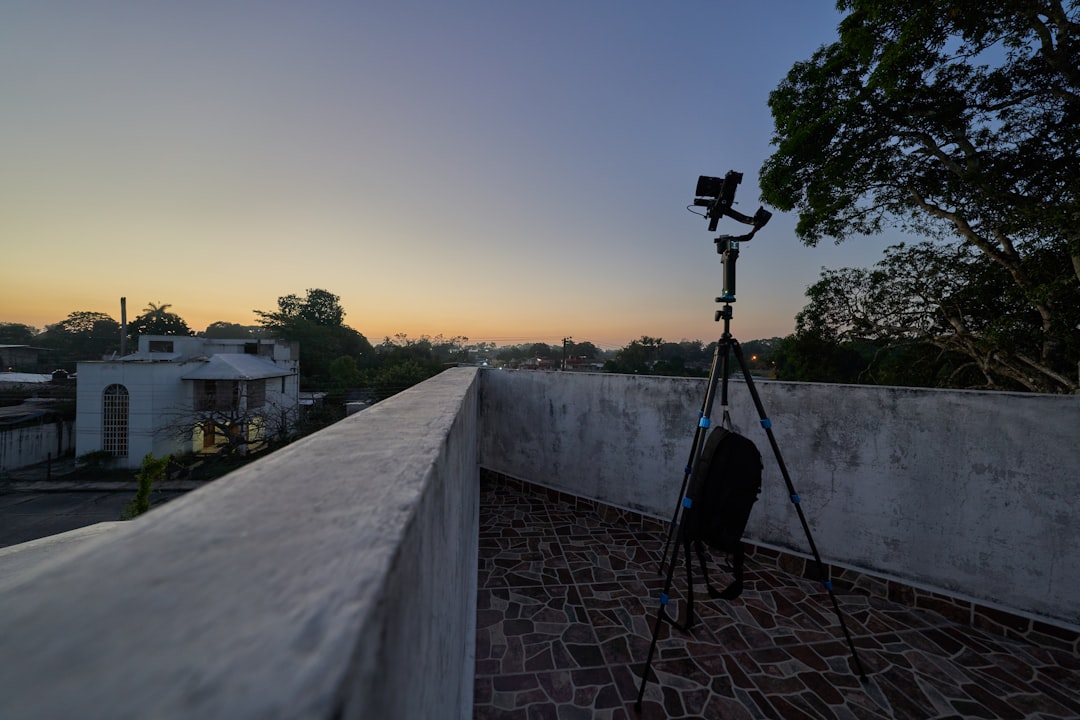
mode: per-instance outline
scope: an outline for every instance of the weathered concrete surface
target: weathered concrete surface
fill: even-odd
[[[454,369],[147,514],[47,566],[0,597],[0,717],[39,718],[73,717],[324,718],[471,717],[478,507],[476,447],[476,369]]]
[[[41,572],[46,563],[64,559],[72,551],[86,546],[87,542],[93,539],[112,532],[124,524],[120,521],[105,521],[12,546],[0,547],[0,598],[8,590],[34,577]]]
[[[74,450],[75,446],[72,421],[54,421],[0,431],[0,473],[7,473],[31,465],[57,459]]]
[[[1080,479],[1080,397],[770,382],[756,383],[821,554],[829,561],[968,597],[1051,620],[1080,626],[1080,505],[1074,501]],[[673,514],[706,388],[705,380],[589,374],[487,371],[482,382],[480,462],[492,470],[666,519]],[[731,414],[736,427],[757,443],[765,462],[764,490],[748,527],[748,538],[805,552],[809,547],[746,385],[733,381],[730,388]],[[712,420],[721,418],[718,396]]]

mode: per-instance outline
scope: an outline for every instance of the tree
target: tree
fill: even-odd
[[[431,377],[444,370],[449,363],[456,362],[455,357],[460,358],[466,338],[458,337],[447,341],[440,335],[434,339],[424,336],[418,339],[410,339],[406,334],[397,334],[393,340],[387,336],[375,350],[376,366],[371,372],[371,383],[375,389],[378,399],[383,399]]]
[[[417,384],[433,376],[444,368],[434,369],[429,365],[410,359],[399,362],[393,362],[382,364],[374,374],[373,385],[377,399],[382,400]]]
[[[543,343],[534,343],[529,345],[526,351],[526,357],[553,360],[562,356],[562,350],[561,346],[553,346]]]
[[[277,378],[240,380],[199,380],[195,382],[195,409],[176,410],[162,428],[160,433],[174,437],[185,443],[194,442],[205,450],[221,456],[234,456],[264,449],[268,443],[281,443],[286,441],[298,422],[300,409],[286,397],[275,397],[267,389],[267,383],[277,382]]]
[[[797,317],[797,334],[826,338],[836,343],[867,341],[877,349],[868,377],[893,384],[932,385],[1037,391],[1052,389],[1045,382],[1046,372],[1035,375],[1025,358],[1036,354],[1042,341],[1038,312],[1023,302],[1022,294],[1005,269],[988,262],[970,244],[924,242],[890,247],[873,270],[850,268],[823,271],[821,280],[807,291],[810,302]],[[892,362],[899,348],[923,348],[908,368]],[[1039,269],[1039,262],[1053,262],[1053,256],[1034,254],[1027,265],[1038,272],[1052,272],[1050,268]],[[1080,308],[1062,312],[1075,322],[1080,321]],[[886,381],[874,377],[884,366],[892,364]],[[1064,388],[1070,383],[1067,377],[1051,378]]]
[[[753,374],[763,373],[771,374],[774,368],[774,354],[783,339],[777,337],[766,339],[756,339],[741,345],[743,354]]]
[[[329,367],[331,384],[336,392],[341,393],[360,386],[364,383],[364,375],[358,368],[355,358],[348,356],[342,356],[332,361]]]
[[[300,347],[300,365],[303,383],[310,388],[322,386],[331,382],[331,363],[336,359],[346,355],[354,358],[361,368],[372,363],[374,352],[365,336],[343,323],[345,313],[336,294],[320,289],[309,289],[304,299],[292,294],[279,297],[277,311],[254,311],[259,323],[268,335],[298,342]]]
[[[851,384],[866,382],[864,373],[870,361],[861,348],[810,332],[801,332],[787,336],[780,341],[772,354],[777,379],[793,381],[818,382],[830,382]]]
[[[167,311],[173,305],[150,302],[141,314],[128,323],[128,337],[133,339],[143,335],[166,335],[189,336],[194,334],[179,315]]]
[[[345,313],[338,296],[326,290],[320,289],[308,289],[303,299],[294,294],[278,298],[279,314],[284,317],[293,318],[299,318],[316,325],[327,327],[337,327],[342,326]],[[262,317],[270,314],[259,311],[255,313]]]
[[[940,257],[948,257],[954,242],[978,252],[969,259],[985,273],[999,270],[1015,290],[1010,296],[1032,316],[1016,330],[1034,343],[1018,348],[975,330],[992,318],[965,318],[964,331],[985,355],[985,366],[995,376],[1015,375],[1015,366],[1023,366],[1023,387],[1051,392],[1070,392],[1078,389],[1075,309],[1080,303],[1080,4],[1075,0],[908,0],[886,3],[873,0],[843,0],[837,5],[850,13],[840,24],[838,41],[818,50],[810,60],[796,64],[769,98],[775,123],[774,152],[761,169],[762,200],[784,211],[799,211],[798,236],[811,246],[826,236],[842,240],[852,235],[876,233],[891,223],[945,244]]]
[[[237,339],[254,337],[262,332],[261,328],[223,321],[218,321],[210,323],[200,335],[207,338],[226,339]]]
[[[0,322],[0,344],[6,344],[23,345],[30,344],[38,333],[38,330],[32,326],[21,323],[7,322]]]
[[[120,324],[105,313],[86,311],[76,311],[69,314],[67,318],[57,323],[47,326],[46,331],[35,339],[36,344],[55,349],[59,364],[69,370],[74,370],[76,362],[86,360],[98,360],[107,355],[120,349]]]
[[[615,358],[606,362],[604,368],[604,372],[611,372],[629,374],[645,374],[650,373],[656,360],[657,349],[663,341],[658,338],[644,336],[640,339],[631,341],[628,345],[617,351]]]
[[[601,353],[594,343],[587,341],[577,343],[570,343],[568,349],[568,354],[572,357],[579,358],[596,359]]]

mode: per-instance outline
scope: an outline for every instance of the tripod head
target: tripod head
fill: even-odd
[[[709,220],[709,231],[714,232],[721,217],[729,217],[739,222],[752,226],[752,231],[743,235],[721,235],[715,239],[718,254],[723,255],[724,281],[722,295],[716,302],[730,303],[735,301],[735,264],[739,254],[739,243],[750,241],[758,231],[766,225],[771,218],[771,213],[760,206],[753,216],[747,216],[732,209],[737,187],[742,182],[743,174],[735,171],[729,171],[723,179],[709,176],[699,176],[693,206],[707,208],[703,216]],[[717,321],[723,315],[718,310]],[[731,316],[729,307],[726,315]]]

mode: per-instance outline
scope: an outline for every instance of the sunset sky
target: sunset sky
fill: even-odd
[[[462,336],[504,344],[572,338],[610,349],[644,334],[669,340],[717,338],[713,299],[721,290],[721,265],[705,220],[686,212],[699,174],[745,173],[736,208],[749,215],[759,206],[757,178],[773,130],[766,97],[792,65],[834,38],[839,15],[827,0],[638,2],[626,0],[294,1],[4,0],[0,9],[0,320],[44,327],[77,310],[103,311],[118,319],[123,295],[131,318],[150,302],[167,303],[197,331],[217,320],[253,324],[253,309],[273,309],[279,296],[321,287],[340,295],[348,323],[375,342],[390,334]],[[787,334],[822,266],[871,265],[894,237],[805,248],[794,237],[795,216],[778,214],[740,255],[734,333],[743,340]],[[746,227],[726,220],[718,232],[741,233]]]

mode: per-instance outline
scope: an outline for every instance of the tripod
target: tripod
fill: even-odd
[[[724,277],[723,294],[715,300],[725,304],[715,315],[715,321],[723,320],[723,332],[714,353],[706,392],[675,510],[669,528],[660,571],[666,574],[647,658],[642,673],[635,709],[640,712],[662,624],[666,623],[688,632],[694,622],[692,588],[688,588],[686,619],[682,625],[666,613],[680,546],[685,546],[687,571],[691,572],[689,544],[685,542],[685,523],[680,516],[693,499],[686,497],[688,482],[701,459],[718,385],[721,391],[721,404],[724,409],[723,420],[730,428],[730,418],[727,411],[731,353],[736,358],[768,439],[811,550],[820,578],[829,596],[861,680],[866,681],[866,676],[811,532],[796,491],[789,474],[740,345],[729,330],[733,314],[731,303],[735,302],[735,262],[738,256],[740,241],[747,241],[768,221],[769,215],[761,208],[753,219],[731,211],[730,206],[734,196],[734,187],[741,179],[741,174],[730,172],[723,181],[713,178],[700,178],[698,185],[698,195],[703,195],[702,188],[711,189],[717,198],[706,202],[695,200],[695,205],[707,206],[714,220],[709,230],[715,229],[715,217],[723,214],[755,226],[752,233],[740,237],[722,236],[716,239],[718,253],[723,255]],[[706,565],[698,550],[702,568]],[[669,547],[672,555],[668,561]]]

